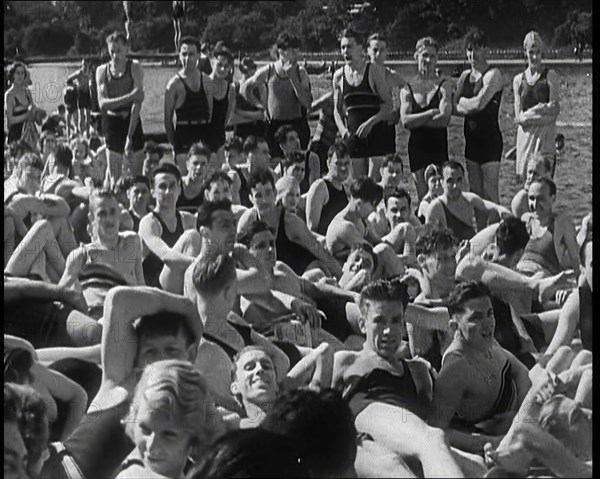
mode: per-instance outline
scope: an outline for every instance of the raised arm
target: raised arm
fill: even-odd
[[[328,191],[325,183],[323,180],[319,180],[313,183],[312,183],[307,194],[306,207],[306,223],[310,231],[316,232],[318,226],[320,221],[323,206],[326,204],[329,199]]]
[[[258,86],[266,83],[270,65],[265,65],[257,70],[255,74],[240,84],[240,94],[247,100],[252,104],[260,108],[264,108],[259,99],[255,93]]]
[[[321,343],[319,346],[313,349],[296,364],[288,373],[282,383],[283,389],[295,389],[304,386],[306,382],[305,377],[307,372],[314,371],[309,383],[307,385],[309,389],[318,391],[325,388],[329,388],[332,380],[334,356],[333,348],[327,343]]]
[[[154,219],[152,215],[148,215],[141,219],[139,229],[139,234],[143,241],[150,251],[154,253],[161,261],[171,268],[180,269],[185,270],[193,262],[194,258],[179,252],[169,247],[161,238],[161,227],[158,222]]]
[[[344,114],[342,86],[342,80],[344,73],[343,67],[335,72],[333,79],[333,97],[334,107],[333,109],[334,119],[340,135],[342,139],[350,133],[346,125]]]
[[[44,194],[39,197],[25,194],[18,194],[13,200],[10,206],[17,217],[22,219],[29,213],[38,214],[48,218],[51,217],[68,217],[70,214],[70,208],[66,201],[61,196],[50,194]]]

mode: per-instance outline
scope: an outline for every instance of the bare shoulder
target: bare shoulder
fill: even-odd
[[[335,86],[336,85],[341,81],[344,71],[344,67],[342,66],[334,72],[333,78],[333,82]]]
[[[334,362],[336,369],[340,368],[344,370],[351,366],[351,365],[355,363],[361,352],[351,351],[345,351],[343,350],[335,352],[334,357]]]
[[[183,89],[183,83],[181,79],[178,75],[174,75],[169,81],[167,85],[166,90],[169,92],[175,91],[181,89]]]

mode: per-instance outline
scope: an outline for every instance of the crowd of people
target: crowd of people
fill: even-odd
[[[87,59],[68,79],[64,107],[49,115],[34,104],[26,65],[17,61],[9,70],[10,87],[5,94],[6,122],[4,204],[4,473],[7,478],[31,478],[412,477],[592,477],[592,213],[576,228],[571,216],[557,213],[555,122],[560,110],[558,73],[542,64],[544,44],[538,32],[527,33],[523,44],[528,67],[513,79],[517,133],[515,182],[524,185],[508,206],[499,204],[499,168],[505,146],[497,118],[504,86],[502,72],[487,62],[487,37],[477,28],[465,35],[464,48],[470,66],[455,82],[438,73],[436,40],[427,36],[415,43],[416,76],[406,79],[385,65],[388,44],[380,33],[365,39],[349,28],[339,35],[343,64],[333,74],[331,92],[314,99],[307,70],[299,64],[300,40],[286,32],[277,37],[273,61],[259,68],[249,57],[238,63],[223,42],[213,46],[210,71],[201,71],[202,45],[175,26],[180,68],[164,88],[164,120],[167,148],[145,138],[141,110],[145,97],[143,64],[129,58],[130,12],[126,9],[127,34],[115,31],[105,39],[111,60],[95,68]],[[448,125],[452,116],[464,117],[465,161],[448,156]],[[407,159],[418,196],[412,196],[403,180],[405,154],[396,150],[396,124],[409,130]],[[320,113],[312,132],[308,113]],[[235,65],[245,78],[232,82]]]

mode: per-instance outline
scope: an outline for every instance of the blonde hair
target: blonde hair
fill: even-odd
[[[429,47],[433,47],[437,53],[439,46],[437,41],[430,36],[425,36],[427,37],[420,38],[417,42],[415,46],[415,53],[414,55],[416,60],[417,55],[421,53],[425,48]]]
[[[146,366],[136,388],[131,406],[129,419],[125,424],[125,432],[134,441],[134,425],[137,421],[137,415],[139,407],[144,400],[152,411],[163,411],[177,424],[179,428],[191,434],[192,441],[191,446],[195,448],[209,441],[213,437],[213,432],[208,423],[208,412],[214,405],[209,393],[207,384],[201,374],[191,363],[180,360],[169,359],[155,362]]]
[[[533,31],[528,32],[525,37],[523,42],[523,46],[525,50],[534,45],[538,45],[541,50],[543,50],[545,45],[543,39],[537,31],[531,30]]]

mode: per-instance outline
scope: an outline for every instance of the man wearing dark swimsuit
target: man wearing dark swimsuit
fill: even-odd
[[[408,300],[406,288],[402,283],[379,280],[366,286],[360,294],[359,304],[360,312],[359,326],[366,338],[363,348],[360,352],[342,351],[335,354],[332,387],[343,391],[355,416],[355,424],[358,431],[367,434],[383,446],[394,452],[402,459],[415,456],[422,465],[424,477],[461,477],[462,473],[455,461],[442,431],[429,426],[425,421],[432,395],[433,383],[428,366],[422,360],[405,360],[400,358],[399,351],[404,328],[404,315]]]
[[[444,193],[432,201],[426,215],[426,224],[450,229],[459,240],[469,240],[477,233],[474,215],[476,210],[488,216],[488,223],[498,222],[500,217],[511,216],[510,211],[504,207],[483,199],[474,193],[468,192],[463,192],[461,188],[464,176],[464,167],[456,161],[449,161],[443,165],[443,185]]]
[[[501,347],[494,338],[495,321],[489,289],[480,282],[464,282],[456,285],[448,300],[448,310],[451,318],[449,323],[456,336],[444,355],[440,372],[435,384],[434,411],[433,421],[436,426],[447,430],[449,443],[462,450],[483,455],[483,448],[488,441],[497,447],[502,437],[497,435],[505,433],[531,385],[526,367],[509,352]],[[486,433],[493,430],[493,435]]]

